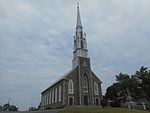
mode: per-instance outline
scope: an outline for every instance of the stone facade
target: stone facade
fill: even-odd
[[[79,9],[79,5],[77,8],[77,19],[76,32],[74,37],[74,41],[73,62],[73,69],[69,72],[63,76],[52,85],[42,92],[41,101],[41,109],[60,108],[74,106],[92,106],[92,107],[96,106],[100,106],[100,102],[102,98],[101,84],[102,82],[101,81],[91,69],[90,60],[90,58],[88,58],[88,53],[86,39],[84,34],[83,36],[83,28],[81,22]]]

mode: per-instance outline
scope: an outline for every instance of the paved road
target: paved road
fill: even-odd
[[[0,112],[1,113],[57,113],[58,111],[62,111],[64,109],[55,109],[51,110],[46,110],[32,111],[16,111],[18,112],[6,111]]]

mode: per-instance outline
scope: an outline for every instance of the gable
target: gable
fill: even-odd
[[[64,79],[69,78],[67,77],[71,76],[71,72],[72,74],[75,70],[76,72],[77,66],[76,68],[68,72],[62,76],[53,83],[47,88],[41,93],[43,93],[44,92],[59,82]]]
[[[94,76],[101,84],[102,82],[96,75],[93,71],[91,71],[93,77]]]

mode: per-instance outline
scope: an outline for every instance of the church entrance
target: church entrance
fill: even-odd
[[[99,99],[97,97],[96,100],[95,99],[96,102],[97,107],[99,104]]]
[[[84,95],[84,105],[88,105],[88,96],[86,95]]]
[[[73,105],[73,98],[71,97],[69,97],[68,101],[69,99],[69,104],[68,102],[69,106]]]

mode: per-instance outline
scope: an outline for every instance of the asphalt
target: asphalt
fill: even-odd
[[[0,112],[1,113],[57,113],[58,111],[62,111],[64,109],[55,109],[51,110],[46,110],[32,111],[6,111]]]

